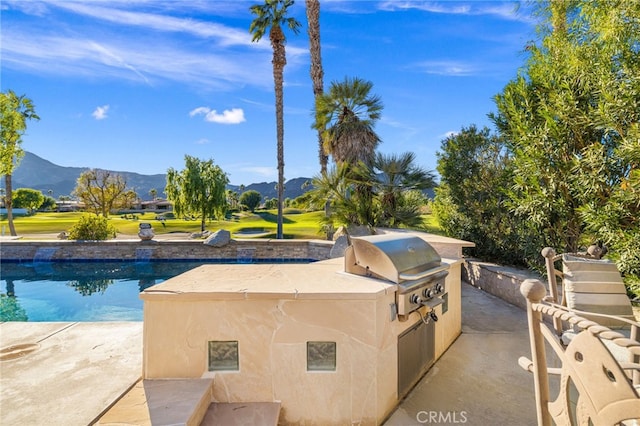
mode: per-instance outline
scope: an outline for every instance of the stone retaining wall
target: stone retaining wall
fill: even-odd
[[[544,283],[546,283],[546,279],[528,269],[509,267],[481,261],[473,259],[467,259],[462,270],[463,280],[472,285],[523,309],[526,309],[526,301],[520,292],[520,285],[525,279],[532,278],[540,279]]]
[[[203,244],[203,240],[144,241],[135,240],[127,241],[120,240],[98,241],[4,241],[0,246],[0,260],[5,261],[21,262],[38,260],[45,261],[86,260],[167,260],[175,259],[194,260],[225,259],[247,261],[252,259],[269,260],[289,260],[293,259],[316,260],[328,259],[333,242],[318,240],[254,240],[245,239],[241,240],[232,240],[228,245],[218,248]]]

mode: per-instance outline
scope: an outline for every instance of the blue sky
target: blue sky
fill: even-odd
[[[185,0],[104,0],[81,1],[57,0],[2,0],[1,88],[31,97],[42,120],[30,123],[22,147],[58,165],[97,168],[153,174],[184,168],[185,153],[204,160],[213,159],[236,185],[277,180],[275,117],[271,49],[268,38],[253,44],[248,29],[253,17],[248,8],[259,1]],[[419,166],[434,171],[439,144],[447,135],[471,124],[491,126],[486,114],[496,109],[492,100],[525,62],[524,45],[535,38],[534,23],[523,5],[517,12],[514,2],[482,1],[358,1],[322,0],[320,22],[325,85],[348,76],[369,80],[385,107],[375,129],[383,141],[378,150],[387,153],[415,152]],[[311,177],[319,173],[316,135],[311,128],[313,103],[304,0],[297,0],[290,12],[302,25],[299,35],[287,32],[287,65],[285,69],[285,178]]]

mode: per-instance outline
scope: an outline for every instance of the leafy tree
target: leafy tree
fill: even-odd
[[[366,163],[370,162],[380,141],[379,137],[373,130],[375,123],[380,117],[383,106],[378,96],[370,95],[373,83],[357,78],[346,78],[341,82],[333,81],[328,92],[316,97],[314,129],[323,130],[323,140],[325,152],[331,155],[336,163],[344,162],[352,164],[362,161]]]
[[[252,212],[254,212],[256,208],[260,205],[260,202],[262,198],[261,194],[257,191],[253,190],[249,190],[241,194],[239,201],[241,205],[245,206]]]
[[[211,160],[204,161],[186,154],[185,159],[185,169],[180,171],[170,168],[167,173],[167,184],[165,190],[169,200],[173,202],[176,216],[195,215],[201,217],[201,231],[205,230],[206,219],[223,219],[227,210],[226,186],[229,182],[227,174]]]
[[[29,188],[20,188],[15,190],[13,194],[13,203],[16,208],[26,208],[29,214],[33,214],[45,201],[45,197],[41,191]]]
[[[581,218],[586,222],[586,230],[592,235],[594,240],[600,240],[608,246],[619,268],[625,275],[625,281],[636,295],[640,295],[640,208],[640,56],[638,48],[640,44],[640,2],[608,1],[601,4],[584,3],[581,10],[583,21],[588,24],[577,27],[583,31],[590,30],[589,44],[584,47],[589,53],[585,60],[600,64],[590,70],[596,73],[600,98],[597,111],[591,118],[595,125],[604,129],[605,137],[614,140],[615,144],[595,144],[585,151],[582,158],[585,168],[592,170],[591,178],[584,187],[588,201],[580,208]],[[596,189],[603,186],[611,189],[604,197],[599,197]],[[601,171],[610,169],[618,171],[613,179]]]
[[[0,92],[0,174],[5,176],[5,192],[4,202],[7,212],[7,216],[10,233],[13,237],[17,235],[12,215],[13,199],[12,176],[14,171],[18,166],[21,159],[25,154],[21,147],[22,140],[22,136],[25,132],[27,127],[27,120],[39,120],[39,116],[35,112],[35,108],[31,99],[28,98],[24,95],[18,96],[11,90]]]
[[[271,199],[266,199],[264,203],[266,209],[273,209],[277,208],[277,199],[275,198],[269,198]]]
[[[57,205],[56,201],[53,197],[49,196],[45,196],[44,199],[43,203],[40,205],[39,209],[47,211],[52,211],[56,209]]]
[[[249,32],[253,34],[252,41],[257,42],[269,31],[269,38],[273,51],[272,61],[274,78],[277,140],[278,184],[278,203],[277,238],[282,240],[283,236],[284,161],[284,130],[283,107],[283,73],[286,62],[286,52],[285,48],[286,40],[282,27],[286,26],[297,35],[299,31],[300,23],[293,18],[287,16],[288,8],[294,4],[294,0],[265,0],[264,4],[250,6],[250,12],[256,16],[250,25]]]
[[[305,0],[306,10],[308,25],[309,48],[311,60],[310,73],[313,85],[314,100],[323,94],[323,78],[324,74],[321,57],[320,28],[319,18],[320,14],[320,0]],[[325,174],[327,169],[328,157],[323,146],[323,141],[322,134],[325,128],[318,128],[318,148],[319,160],[321,168],[321,174]]]
[[[96,215],[100,214],[106,218],[112,210],[122,208],[129,208],[135,201],[138,197],[134,191],[127,188],[126,180],[119,174],[104,170],[95,169],[91,169],[82,173],[78,179],[73,194],[84,203],[87,208],[95,212]]]
[[[105,240],[111,238],[115,238],[116,234],[116,229],[105,216],[100,216],[87,214],[82,216],[70,229],[68,238],[74,240]]]
[[[238,193],[235,191],[228,189],[226,191],[226,195],[228,206],[229,204],[230,209],[237,209],[238,207],[239,200]]]
[[[638,124],[640,118],[640,57],[637,52],[640,41],[640,3],[613,0],[598,2],[582,0],[573,2],[555,2],[542,3],[545,19],[541,29],[544,36],[539,44],[529,44],[530,58],[519,76],[508,84],[496,98],[498,112],[491,116],[513,152],[514,182],[510,206],[517,217],[526,221],[528,235],[536,237],[529,245],[539,246],[551,245],[563,251],[576,251],[581,244],[589,244],[594,237],[614,242],[616,233],[633,235],[636,229],[632,223],[618,222],[615,231],[601,229],[597,212],[622,207],[627,203],[613,194],[624,191],[623,186],[637,184],[632,172],[639,166],[637,155],[625,153],[638,151]]]
[[[332,227],[335,223],[343,225],[355,225],[374,226],[374,219],[379,213],[379,206],[375,206],[371,191],[359,191],[355,189],[365,181],[369,171],[362,162],[354,166],[344,162],[340,162],[329,168],[325,174],[315,176],[312,180],[313,189],[308,192],[311,202],[311,206],[316,209],[325,208],[327,213],[323,219],[323,224],[328,227]]]
[[[416,226],[422,223],[420,208],[424,205],[424,198],[414,192],[434,186],[433,173],[428,172],[414,164],[414,154],[410,153],[399,155],[387,155],[375,153],[371,163],[367,164],[361,161],[356,164],[339,163],[324,174],[316,177],[312,180],[313,189],[307,193],[312,206],[319,209],[329,199],[330,207],[324,224],[331,226],[335,224],[346,225],[361,225],[371,227],[385,227]]]
[[[433,209],[443,230],[450,236],[475,242],[476,247],[470,250],[472,255],[491,260],[500,260],[515,264],[521,264],[525,261],[521,243],[527,239],[519,239],[521,227],[506,206],[509,200],[510,187],[513,180],[511,160],[511,154],[506,148],[504,140],[499,136],[491,133],[487,126],[480,130],[472,125],[442,141],[440,150],[437,154],[438,162],[437,169],[441,178],[433,205]]]
[[[374,192],[380,203],[381,209],[381,215],[377,222],[378,226],[393,227],[400,225],[414,226],[421,222],[420,213],[421,204],[420,199],[410,192],[414,190],[422,190],[435,187],[435,178],[434,174],[423,169],[415,164],[415,153],[407,152],[400,155],[392,154],[387,155],[379,152],[374,157],[371,170],[371,178],[374,182]]]

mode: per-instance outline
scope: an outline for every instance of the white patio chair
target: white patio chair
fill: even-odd
[[[560,305],[586,318],[620,332],[627,337],[637,341],[640,337],[640,328],[637,322],[621,276],[614,262],[586,255],[576,254],[564,254],[556,255],[555,250],[547,246],[541,253],[545,259],[548,281],[548,295],[546,300]],[[558,335],[562,337],[562,341],[566,346],[575,334],[575,330],[563,326],[559,320],[555,318],[554,326]],[[635,362],[639,359],[630,359],[628,353],[611,344],[610,346],[618,360]],[[556,268],[556,264],[562,261],[562,272]],[[562,280],[560,294],[558,290],[558,279]]]
[[[534,374],[534,381],[538,426],[553,425],[640,425],[640,396],[632,378],[640,369],[640,364],[636,362],[619,362],[613,355],[605,341],[624,349],[634,358],[640,356],[640,342],[626,337],[620,333],[581,316],[566,307],[550,302],[545,285],[540,280],[528,279],[521,284],[520,291],[527,300],[527,313],[532,361],[524,356],[518,360],[521,367]],[[562,344],[561,339],[554,329],[556,323],[567,324],[574,328],[575,334],[567,346]],[[552,399],[549,384],[549,376],[559,377],[559,393]],[[555,356],[547,356],[548,347],[552,349]],[[554,366],[547,366],[548,358]]]

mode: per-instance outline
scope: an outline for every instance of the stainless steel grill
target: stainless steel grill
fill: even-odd
[[[398,315],[407,315],[422,306],[428,306],[432,308],[441,303],[442,299],[438,297],[445,292],[445,278],[448,274],[449,265],[443,264],[440,257],[434,248],[421,238],[407,234],[396,233],[361,237],[352,237],[350,245],[345,252],[345,272],[370,277],[387,280],[397,284],[396,303]]]

